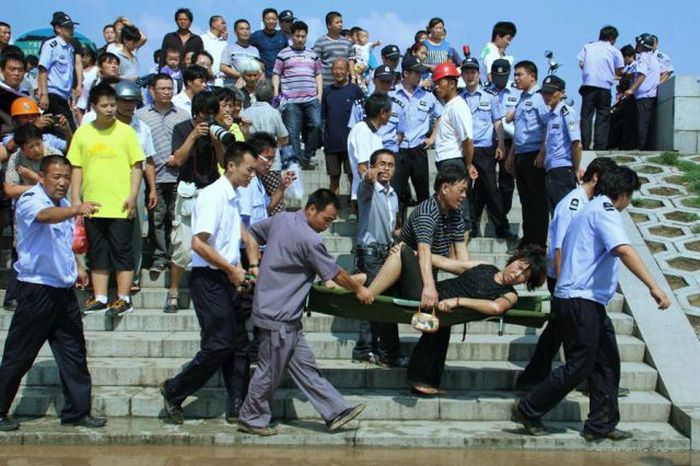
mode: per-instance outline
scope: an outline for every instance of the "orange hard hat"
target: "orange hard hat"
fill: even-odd
[[[441,79],[447,77],[455,78],[456,79],[460,77],[460,73],[455,66],[451,61],[447,61],[440,64],[435,67],[432,74],[432,79],[434,83]]]
[[[21,116],[26,115],[33,115],[40,114],[40,110],[38,106],[34,100],[29,97],[19,97],[12,102],[11,109],[11,117]]]

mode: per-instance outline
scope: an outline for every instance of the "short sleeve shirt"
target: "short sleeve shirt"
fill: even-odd
[[[542,142],[544,138],[546,126],[546,116],[551,110],[546,105],[537,87],[535,87],[527,91],[522,92],[515,111],[514,123],[515,127],[514,140],[515,154],[522,153],[532,152],[540,150]]]
[[[599,195],[589,202],[585,209],[571,222],[564,237],[561,250],[562,260],[560,274],[555,291],[555,296],[562,299],[581,298],[591,300],[606,306],[617,289],[617,280],[620,259],[614,255],[613,250],[618,246],[631,243],[624,228],[621,214],[607,196]]]
[[[641,73],[646,77],[635,92],[634,99],[652,98],[657,96],[657,89],[660,79],[660,71],[659,62],[656,56],[651,52],[642,52],[639,56],[636,62],[636,69],[634,79],[635,81]]]
[[[213,183],[219,178],[218,165],[212,141],[209,137],[199,137],[195,142],[186,161],[180,168],[178,177],[178,181],[182,181],[195,184],[198,189],[203,188]],[[172,154],[182,146],[189,135],[194,130],[194,125],[192,120],[187,120],[176,125],[173,130],[172,139]]]
[[[307,49],[296,49],[292,47],[288,47],[279,52],[274,64],[273,73],[280,76],[280,94],[286,98],[288,103],[300,103],[309,102],[317,98],[318,92],[316,78],[321,72],[321,63],[318,57],[314,51]]]
[[[504,117],[505,114],[497,95],[489,90],[478,88],[472,93],[466,90],[461,95],[467,103],[471,111],[472,117],[475,147],[489,147],[493,146],[494,123]]]
[[[24,180],[17,171],[18,166],[23,166],[37,173],[40,171],[41,160],[33,160],[29,158],[20,149],[11,155],[7,163],[7,167],[5,173],[5,183],[19,185],[25,185],[29,184],[28,180]],[[53,155],[63,155],[61,152],[49,146],[45,146],[45,152],[44,156]]]
[[[139,66],[136,54],[131,57],[127,56],[123,45],[110,44],[106,50],[118,56],[120,60],[118,73],[120,78],[127,79],[134,79],[138,77],[139,73]]]
[[[265,66],[265,75],[269,80],[272,76],[275,59],[281,50],[288,46],[288,40],[284,33],[280,30],[275,30],[274,34],[269,34],[263,30],[259,30],[251,34],[249,43],[257,48],[259,52],[261,60]]]
[[[430,123],[441,116],[443,111],[443,107],[433,94],[420,87],[415,88],[411,95],[399,84],[392,96],[402,102],[405,118],[405,128],[404,137],[399,148],[414,148],[420,146],[427,136],[430,129]]]
[[[47,80],[49,93],[57,94],[65,99],[69,99],[73,82],[74,69],[75,65],[75,54],[73,46],[57,36],[45,41],[41,47],[39,59],[39,66],[47,71]]]
[[[472,116],[471,112],[465,100],[457,96],[445,104],[442,116],[437,130],[438,132],[435,142],[436,161],[441,161],[463,157],[462,149],[462,145],[465,140],[474,139]]]
[[[61,288],[73,287],[77,278],[77,267],[75,257],[72,250],[73,228],[74,222],[72,218],[59,223],[41,223],[36,220],[37,215],[43,210],[57,206],[46,194],[41,184],[37,184],[21,195],[15,206],[15,224],[18,238],[17,247],[18,260],[14,263],[14,267],[18,274],[17,279],[22,282],[38,284]],[[60,200],[58,206],[66,208],[71,206],[65,198]]]
[[[573,166],[572,142],[581,140],[580,128],[573,109],[562,102],[560,102],[555,109],[547,115],[547,125],[545,147],[545,170],[549,171],[554,168],[569,167]]]
[[[583,85],[606,89],[610,89],[614,83],[616,76],[616,71],[624,67],[624,60],[620,50],[615,47],[608,42],[600,40],[586,44],[577,56],[579,63],[582,63],[582,69]]]
[[[555,208],[554,214],[549,226],[549,239],[547,260],[548,264],[548,276],[556,279],[556,275],[554,267],[554,258],[556,249],[561,249],[565,234],[569,225],[572,221],[583,209],[589,201],[588,196],[582,186],[579,186],[571,191],[559,202]]]
[[[237,70],[238,70],[241,59],[251,59],[260,60],[260,55],[258,49],[251,45],[245,46],[245,47],[236,42],[226,47],[222,53],[221,60],[221,64],[230,66]]]
[[[384,148],[397,153],[399,148],[398,141],[398,133],[404,134],[406,130],[406,117],[404,109],[404,103],[399,99],[395,97],[394,92],[390,92],[389,96],[392,103],[392,112],[388,122],[377,130],[382,142]],[[365,117],[364,107],[365,99],[361,99],[356,101],[353,105],[348,123],[348,128],[353,128],[358,122],[362,121]]]
[[[383,148],[382,141],[377,131],[370,127],[368,123],[363,120],[352,128],[348,136],[347,145],[348,155],[353,174],[351,199],[357,199],[357,193],[361,177],[358,170],[358,165],[363,164],[368,164],[372,153],[375,151]]]
[[[322,113],[325,121],[324,148],[327,153],[338,153],[347,152],[347,140],[350,130],[347,125],[354,102],[362,97],[362,90],[355,84],[349,83],[344,86],[339,87],[334,84],[324,89],[322,100]]]
[[[432,196],[419,204],[414,210],[401,230],[400,239],[413,249],[417,251],[419,243],[430,245],[432,254],[448,256],[451,244],[464,241],[465,223],[459,210],[446,213],[442,213],[436,196]]]
[[[352,42],[341,35],[338,39],[331,39],[328,35],[324,35],[316,40],[314,44],[313,49],[321,60],[322,67],[323,83],[324,87],[331,85],[334,81],[331,72],[331,67],[334,61],[339,58],[352,59],[354,54]]]

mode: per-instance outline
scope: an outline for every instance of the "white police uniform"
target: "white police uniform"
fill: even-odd
[[[7,415],[22,378],[30,368],[37,354],[45,342],[49,341],[60,373],[63,392],[69,395],[60,415],[62,421],[74,421],[90,414],[91,398],[91,378],[87,368],[85,343],[79,306],[73,287],[77,278],[76,258],[72,250],[73,220],[69,219],[58,223],[44,223],[37,220],[37,215],[45,209],[57,207],[69,208],[68,200],[62,198],[57,205],[46,193],[41,184],[37,184],[21,195],[15,206],[15,221],[18,238],[17,248],[18,258],[14,265],[18,275],[19,289],[18,304],[6,339],[3,357],[0,367],[0,415]]]
[[[546,118],[547,122],[545,141],[545,162],[547,199],[550,215],[553,215],[554,211],[560,200],[576,187],[576,176],[573,158],[572,143],[581,140],[581,132],[573,108],[567,105],[562,100]]]
[[[614,254],[615,247],[630,243],[623,226],[621,215],[607,196],[599,195],[590,202],[568,227],[562,246],[562,266],[554,294],[558,309],[558,327],[564,343],[566,364],[554,370],[546,380],[540,384],[521,401],[519,409],[528,418],[540,418],[560,402],[574,386],[588,379],[590,394],[590,412],[584,426],[585,431],[602,435],[613,431],[619,420],[619,410],[617,398],[620,375],[620,360],[613,326],[605,311],[605,307],[616,291],[619,260]]]
[[[192,268],[189,287],[196,314],[201,327],[201,349],[189,364],[176,376],[167,380],[163,386],[163,394],[169,401],[178,405],[203,385],[215,373],[221,368],[225,378],[230,402],[242,401],[241,387],[246,385],[248,364],[247,353],[248,340],[243,335],[246,331],[242,320],[239,316],[240,301],[236,290],[225,272],[216,268],[193,250],[192,255]],[[192,235],[206,233],[210,235],[207,241],[230,265],[239,265],[240,259],[241,224],[239,194],[226,177],[222,176],[199,193],[192,214]]]

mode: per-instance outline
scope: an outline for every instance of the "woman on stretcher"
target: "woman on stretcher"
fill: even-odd
[[[463,308],[489,315],[501,315],[514,306],[519,298],[513,286],[524,284],[530,290],[541,287],[546,278],[546,253],[540,246],[530,245],[520,250],[510,257],[504,269],[500,270],[493,265],[477,261],[459,261],[435,255],[431,256],[433,268],[452,273],[457,277],[435,282],[439,298],[438,309],[443,312],[452,312],[456,308]],[[414,394],[428,396],[443,394],[439,387],[448,349],[452,327],[442,327],[435,333],[423,333],[412,353],[407,372],[407,380]],[[375,296],[383,293],[396,284],[398,297],[420,301],[423,286],[418,259],[414,251],[403,244],[395,248],[382,267],[378,275],[368,286]],[[367,279],[366,274],[357,274],[352,277],[363,284]]]

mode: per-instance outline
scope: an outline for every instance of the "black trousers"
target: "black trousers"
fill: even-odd
[[[471,180],[469,180],[468,185],[467,196],[461,204],[460,209],[465,225],[465,231],[471,231],[473,223],[471,218],[469,198],[471,191],[470,187],[471,185]],[[461,158],[455,158],[436,162],[436,167],[439,172],[444,166],[456,166],[466,172],[465,161]]]
[[[506,154],[508,154],[511,148],[513,141],[512,139],[505,139],[505,153],[503,158],[498,161],[498,189],[500,194],[503,213],[507,216],[511,209],[514,190],[515,188],[515,179],[513,175],[505,169]]]
[[[560,301],[556,299],[552,299],[550,312],[554,318],[549,320],[539,337],[532,357],[525,369],[520,375],[518,379],[520,383],[533,384],[538,384],[545,380],[551,372],[552,361],[559,351],[562,342],[559,330],[557,326],[558,306]],[[547,276],[547,285],[550,293],[553,297],[554,290],[556,286],[556,279]]]
[[[581,109],[581,133],[583,149],[588,151],[592,139],[593,119],[595,114],[594,150],[608,150],[608,138],[610,127],[611,90],[607,89],[590,86],[581,86],[578,93],[582,96]]]
[[[644,98],[636,100],[637,121],[638,137],[638,148],[641,150],[650,150],[650,138],[652,122],[654,117],[656,104],[656,97],[652,98]]]
[[[401,357],[398,324],[394,323],[378,322],[370,322],[362,321],[360,325],[358,340],[352,354],[353,359],[360,360],[366,359],[370,352],[379,357],[381,361],[390,363]],[[378,274],[385,260],[385,257],[376,255],[358,255],[356,262],[358,271],[368,274],[368,278],[366,285],[370,284]],[[390,294],[394,292],[391,289]]]
[[[49,93],[49,106],[46,112],[55,115],[63,115],[67,120],[70,126],[72,131],[75,132],[76,126],[70,106],[69,102],[61,96],[57,95],[58,94]]]
[[[563,341],[566,363],[551,372],[547,379],[530,392],[520,403],[520,410],[528,417],[539,418],[551,410],[570,392],[582,382],[587,380],[590,392],[590,406],[588,418],[583,429],[596,433],[603,434],[612,431],[620,420],[617,396],[620,378],[620,359],[613,325],[603,305],[586,299],[575,298],[562,300],[558,303],[558,327]]]
[[[13,316],[6,340],[0,371],[0,415],[7,415],[18,390],[21,380],[30,369],[41,347],[48,341],[58,367],[65,402],[59,417],[64,421],[73,421],[91,413],[91,379],[86,360],[86,350],[81,313],[74,290],[70,288],[58,288],[19,281],[19,291],[18,304]]]
[[[545,248],[548,232],[549,217],[547,209],[546,180],[545,170],[534,167],[534,160],[538,153],[538,151],[515,154],[515,176],[522,208],[523,227],[523,237],[520,242],[520,247],[530,244],[537,244]]]
[[[11,264],[6,283],[6,291],[3,304],[5,306],[9,305],[10,302],[17,300],[18,296],[18,286],[17,273],[14,267],[14,265],[18,258],[17,253],[15,248],[13,247],[11,251]]]
[[[576,176],[573,167],[561,167],[559,168],[554,168],[546,172],[546,189],[547,203],[550,216],[554,216],[554,211],[558,203],[572,190],[576,188]]]
[[[425,148],[419,146],[414,148],[406,149],[399,149],[396,159],[396,170],[394,176],[391,181],[391,185],[397,193],[399,204],[399,210],[403,225],[406,209],[411,200],[411,192],[408,183],[409,177],[415,191],[417,204],[430,197],[428,156]]]
[[[190,278],[190,291],[196,314],[201,330],[201,349],[179,374],[165,382],[164,386],[166,394],[172,401],[179,404],[203,386],[220,368],[228,394],[227,406],[238,403],[247,393],[249,366],[246,347],[248,339],[246,332],[239,331],[239,327],[243,325],[239,310],[239,300],[235,289],[224,272],[206,267],[193,267]]]
[[[636,103],[633,98],[629,97],[616,104],[615,112],[611,116],[610,131],[608,141],[609,149],[631,150],[636,148],[638,139],[637,132],[636,109]]]
[[[486,206],[490,221],[494,224],[497,236],[509,233],[510,227],[507,217],[504,213],[500,194],[498,189],[497,182],[495,151],[495,147],[476,147],[474,150],[473,164],[477,169],[479,175],[474,184],[473,190],[469,199],[470,203],[472,223],[472,233],[478,233],[482,212]]]

